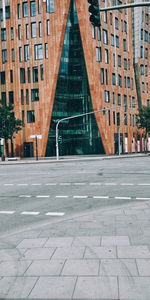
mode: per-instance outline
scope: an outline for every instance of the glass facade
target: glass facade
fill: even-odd
[[[56,124],[61,119],[90,112],[93,110],[92,105],[86,69],[80,33],[76,9],[74,1],[71,0],[67,23],[59,71],[55,97],[47,145],[46,156],[51,156],[56,155],[55,139],[56,135]],[[60,155],[79,155],[104,153],[103,147],[96,122],[94,114],[90,114],[68,120],[62,121],[59,125],[59,149]]]

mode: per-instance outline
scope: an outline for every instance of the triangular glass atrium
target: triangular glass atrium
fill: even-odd
[[[46,156],[51,156],[56,155],[55,139],[56,133],[56,125],[58,120],[72,116],[89,112],[93,110],[89,88],[87,75],[82,44],[75,2],[71,0],[66,29],[61,59],[55,96],[52,117],[49,132],[49,134],[46,152]],[[59,149],[60,155],[79,155],[104,153],[102,144],[95,118],[94,114],[93,114],[65,121],[60,123],[59,128]]]

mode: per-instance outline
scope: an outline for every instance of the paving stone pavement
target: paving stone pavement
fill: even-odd
[[[12,234],[5,239],[0,237],[0,299],[48,299],[59,300],[63,299],[94,300],[114,300],[150,300],[150,201],[139,201],[110,208],[97,210],[78,215],[73,218],[63,217],[61,221],[27,231]]]

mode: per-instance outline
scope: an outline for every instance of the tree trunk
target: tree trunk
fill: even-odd
[[[11,138],[11,157],[14,157],[14,151],[13,138]]]
[[[8,139],[5,139],[5,146],[6,156],[9,157],[9,153],[8,144]]]

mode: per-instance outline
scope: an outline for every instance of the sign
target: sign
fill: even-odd
[[[42,139],[42,135],[31,135],[30,138],[33,138]]]

